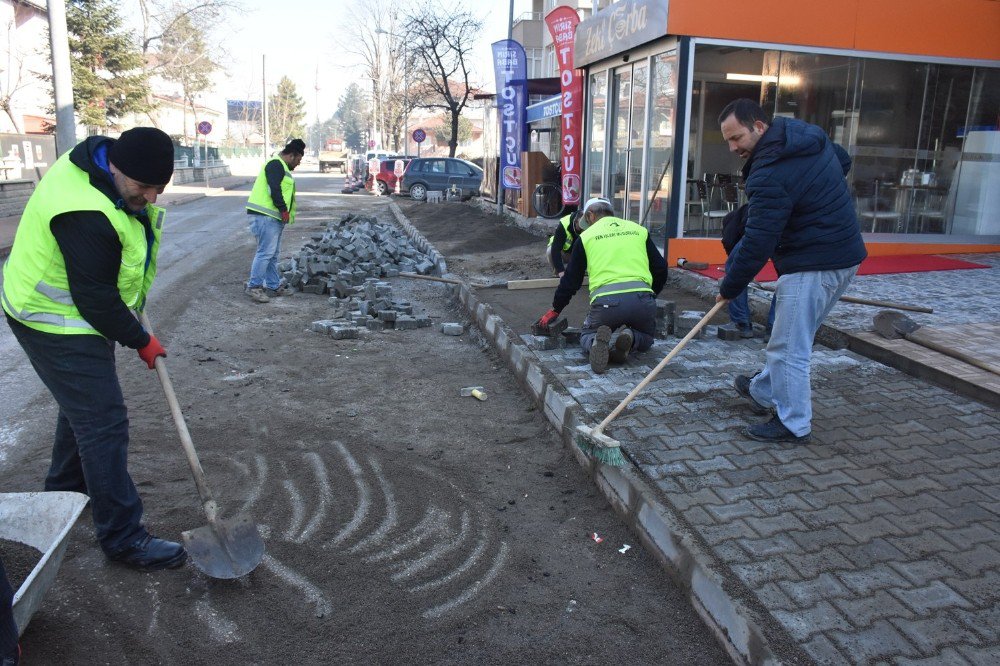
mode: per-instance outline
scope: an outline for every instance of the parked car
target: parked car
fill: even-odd
[[[395,192],[398,178],[395,172],[397,161],[402,161],[404,172],[412,158],[399,156],[401,157],[391,157],[380,161],[379,170],[377,174],[370,174],[367,176],[365,186],[369,191],[376,192],[380,195],[385,196]]]
[[[439,191],[446,192],[451,189],[458,190],[463,199],[479,194],[483,177],[483,170],[473,163],[457,158],[419,158],[411,161],[400,182],[401,194],[407,194],[415,200],[425,200],[427,191]]]

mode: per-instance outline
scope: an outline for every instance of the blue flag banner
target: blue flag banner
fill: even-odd
[[[521,190],[521,156],[524,133],[526,94],[526,61],[523,46],[515,40],[501,40],[492,44],[494,60],[499,118],[501,125],[501,139],[499,161],[502,184],[505,189],[514,190]]]

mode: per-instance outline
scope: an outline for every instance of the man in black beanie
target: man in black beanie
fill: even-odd
[[[265,163],[254,184],[246,205],[250,230],[257,240],[257,247],[246,286],[246,292],[255,303],[269,303],[271,296],[283,296],[291,293],[291,289],[282,283],[277,267],[281,237],[284,227],[294,223],[296,210],[295,199],[295,183],[292,172],[300,163],[305,153],[305,142],[300,139],[292,139],[278,155],[273,157]]]
[[[93,135],[57,160],[38,184],[23,213],[3,275],[2,304],[9,326],[59,407],[51,464],[45,482],[45,491],[75,491],[89,494],[97,539],[108,558],[142,570],[181,567],[187,556],[181,544],[152,537],[142,523],[143,505],[126,467],[129,436],[127,412],[115,367],[115,343],[136,349],[142,362],[153,370],[155,357],[167,355],[157,338],[143,329],[131,311],[141,311],[154,278],[164,211],[153,205],[172,177],[174,155],[172,139],[156,128],[140,127],[125,131],[117,140]]]

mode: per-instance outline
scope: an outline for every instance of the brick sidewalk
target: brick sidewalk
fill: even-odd
[[[1000,458],[1000,417],[991,409],[849,352],[817,348],[813,361],[813,439],[807,446],[773,445],[743,439],[738,428],[755,420],[731,386],[735,373],[756,371],[763,357],[760,342],[723,343],[709,333],[706,339],[693,341],[608,430],[712,554],[727,574],[743,585],[740,596],[769,613],[808,654],[822,663],[866,663],[876,659],[1000,663]],[[659,341],[641,360],[597,378],[578,349],[534,353],[595,421],[600,421],[678,340]]]
[[[732,387],[733,375],[758,370],[764,358],[761,341],[722,342],[710,326],[704,339],[693,340],[608,429],[634,464],[620,470],[585,461],[596,483],[650,548],[665,561],[691,594],[692,602],[745,660],[798,662],[805,656],[828,664],[1000,664],[1000,415],[990,407],[848,351],[817,346],[813,359],[813,439],[805,446],[760,443],[743,438],[739,428],[756,420]],[[458,293],[468,312],[569,443],[576,423],[594,427],[679,340],[658,340],[652,350],[603,375],[594,375],[579,348],[538,351],[492,311],[489,289],[474,293],[464,286]],[[960,307],[992,290],[998,274],[996,255],[993,269],[979,276],[976,290],[954,290],[948,283],[970,279],[955,275],[889,276],[877,284],[857,279],[851,293],[886,300],[919,297],[922,282],[943,283],[936,307],[952,323],[997,320],[995,297],[988,307],[968,314]],[[836,325],[861,328],[876,310],[839,304]],[[864,293],[870,286],[881,292],[877,297]]]

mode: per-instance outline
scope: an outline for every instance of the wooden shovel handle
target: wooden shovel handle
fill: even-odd
[[[188,429],[166,368],[164,359],[158,356],[154,360],[155,369],[163,389],[167,401],[195,482],[205,513],[209,523],[214,523],[217,515],[217,506],[206,480],[205,475]],[[139,319],[146,331],[153,335],[151,324],[145,312],[139,312]]]
[[[994,374],[1000,375],[1000,366],[982,360],[936,342],[930,339],[918,331],[904,335],[905,339],[957,360]]]
[[[722,300],[717,303],[666,356],[618,405],[593,431],[594,434],[601,434],[606,426],[630,403],[643,388],[656,377],[659,373],[683,348],[711,319],[728,301]]]

